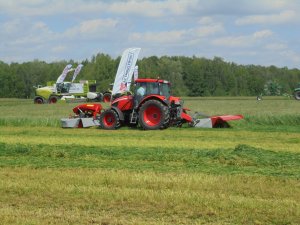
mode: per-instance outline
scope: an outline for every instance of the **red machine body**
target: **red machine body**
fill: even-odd
[[[82,104],[73,108],[73,112],[80,117],[88,118],[89,117],[94,117],[92,118],[96,119],[97,114],[100,114],[102,109],[102,105],[100,104]]]

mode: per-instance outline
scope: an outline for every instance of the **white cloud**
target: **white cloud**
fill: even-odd
[[[105,11],[107,4],[101,2],[93,1],[75,0],[71,1],[65,0],[58,1],[58,0],[54,1],[44,0],[20,0],[16,1],[12,0],[10,1],[0,1],[0,7],[5,14],[18,17],[19,16],[52,16],[62,14],[66,15],[67,14],[92,13],[91,12],[95,13],[98,12]]]
[[[207,25],[215,23],[214,22],[213,18],[208,16],[204,16],[206,17],[202,17],[198,20],[198,24],[203,25]]]
[[[225,47],[232,47],[236,48],[243,47],[248,47],[252,45],[252,40],[250,36],[238,36],[236,37],[232,36],[228,36],[226,37],[222,37],[214,39],[212,42],[213,45]]]
[[[63,52],[67,50],[67,47],[63,45],[59,45],[57,46],[56,46],[52,48],[51,47],[51,52],[56,53],[58,53]]]
[[[174,31],[154,32],[138,33],[134,33],[129,36],[129,39],[134,42],[141,42],[146,43],[146,42],[154,44],[172,44],[177,43],[183,40],[185,32],[184,30],[174,30]]]
[[[169,45],[173,45],[175,44],[179,46],[183,46],[193,44],[199,43],[199,39],[211,36],[215,34],[220,33],[224,31],[224,27],[219,22],[214,24],[194,27],[190,29],[174,30],[158,32],[147,32],[143,33],[137,32],[129,35],[129,40],[135,42],[143,43],[147,43],[153,45],[162,44]]]
[[[280,54],[282,58],[283,57],[293,62],[294,64],[299,65],[300,63],[300,55],[292,50],[285,50],[286,51],[282,51]]]
[[[22,21],[19,19],[15,19],[0,25],[1,34],[0,38],[2,42],[4,42],[6,46],[23,45],[28,45],[32,44],[34,45],[49,41],[49,39],[51,39],[55,37],[55,35],[48,27],[45,23],[39,21],[35,22],[33,22],[26,20],[26,19]]]
[[[261,30],[263,31],[258,31],[250,35],[230,36],[217,38],[212,41],[212,43],[213,45],[226,47],[237,48],[249,47],[255,45],[255,44],[259,44],[262,40],[272,36],[273,34],[273,32],[269,30]]]
[[[190,35],[192,35],[194,34],[199,37],[205,37],[209,36],[222,32],[224,32],[224,28],[222,24],[218,23],[220,24],[213,24],[206,26],[202,26],[189,30]]]
[[[253,34],[252,36],[256,39],[260,39],[269,37],[273,35],[273,32],[270,30],[261,30],[263,31],[258,31]]]
[[[247,16],[237,19],[236,22],[237,25],[242,25],[261,24],[280,24],[292,22],[296,20],[297,20],[297,13],[293,10],[286,10],[279,13],[280,14],[261,15],[255,15]]]
[[[170,0],[158,1],[144,0],[138,1],[134,0],[126,1],[93,1],[75,0],[71,1],[65,0],[58,1],[36,0],[23,0],[15,1],[0,1],[0,8],[8,14],[13,15],[36,16],[40,16],[64,14],[95,13],[106,12],[117,14],[132,14],[149,17],[163,17],[167,15],[183,15],[185,14],[196,5],[199,4],[199,0]]]
[[[196,0],[175,0],[177,1],[172,0],[158,1],[143,0],[141,1],[120,1],[112,3],[107,5],[107,10],[113,13],[120,14],[134,14],[149,17],[163,17],[171,15],[182,15],[188,12],[194,5],[199,2]]]
[[[83,21],[77,26],[68,29],[64,32],[63,36],[68,38],[85,37],[89,38],[98,37],[108,36],[108,32],[109,32],[116,28],[118,21],[113,19],[92,19],[94,20],[89,20]]]
[[[270,44],[266,44],[265,48],[270,51],[277,51],[286,49],[289,47],[285,44],[281,43],[268,43]]]

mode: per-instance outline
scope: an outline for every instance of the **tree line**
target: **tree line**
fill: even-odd
[[[221,57],[217,57],[210,59],[196,57],[174,56],[153,56],[140,59],[137,63],[139,67],[139,77],[150,78],[158,78],[167,80],[172,83],[172,94],[180,96],[255,96],[263,94],[274,95],[278,95],[286,93],[291,94],[293,90],[300,81],[300,70],[296,69],[280,68],[273,66],[268,67],[255,65],[241,65],[231,62],[225,62]],[[84,66],[77,79],[97,80],[97,91],[103,91],[108,89],[110,84],[113,83],[120,59],[120,57],[114,58],[106,54],[100,53],[92,56],[90,60],[87,59],[81,62],[74,62],[73,60],[47,63],[42,61],[36,60],[29,62],[8,64],[0,61],[0,97],[32,98],[34,95],[34,86],[41,85],[46,85],[46,81],[55,81],[61,73],[65,66],[70,63],[75,67],[80,63]],[[70,73],[65,80],[71,79]],[[275,87],[275,91],[270,90]]]

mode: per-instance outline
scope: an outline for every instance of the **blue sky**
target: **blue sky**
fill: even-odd
[[[267,66],[272,65],[279,67],[300,68],[300,8],[300,0],[178,0],[115,0],[109,1],[97,0],[0,0],[0,60],[7,63],[16,62],[26,62],[36,59],[48,62],[73,59],[79,61],[90,58],[97,53],[105,53],[117,58],[125,48],[132,47],[142,47],[140,58],[151,56],[174,55],[195,56],[208,58],[221,57],[226,61],[242,64],[251,64]]]

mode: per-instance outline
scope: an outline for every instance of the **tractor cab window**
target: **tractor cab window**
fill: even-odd
[[[149,83],[151,82],[147,83],[147,89],[146,94],[149,95],[153,95],[153,94],[157,95],[161,94],[159,92],[159,84],[160,83],[156,82]]]
[[[168,83],[160,83],[160,95],[163,95],[164,96],[168,99],[170,96],[171,95],[170,90],[170,84]]]
[[[141,97],[145,95],[146,93],[146,83],[144,83],[140,82],[142,83],[137,83],[135,89],[135,95],[137,96],[141,96]]]
[[[137,83],[136,86],[135,91],[136,89],[136,95],[140,96],[153,95],[160,95],[159,84],[158,82],[139,82],[141,83]]]

